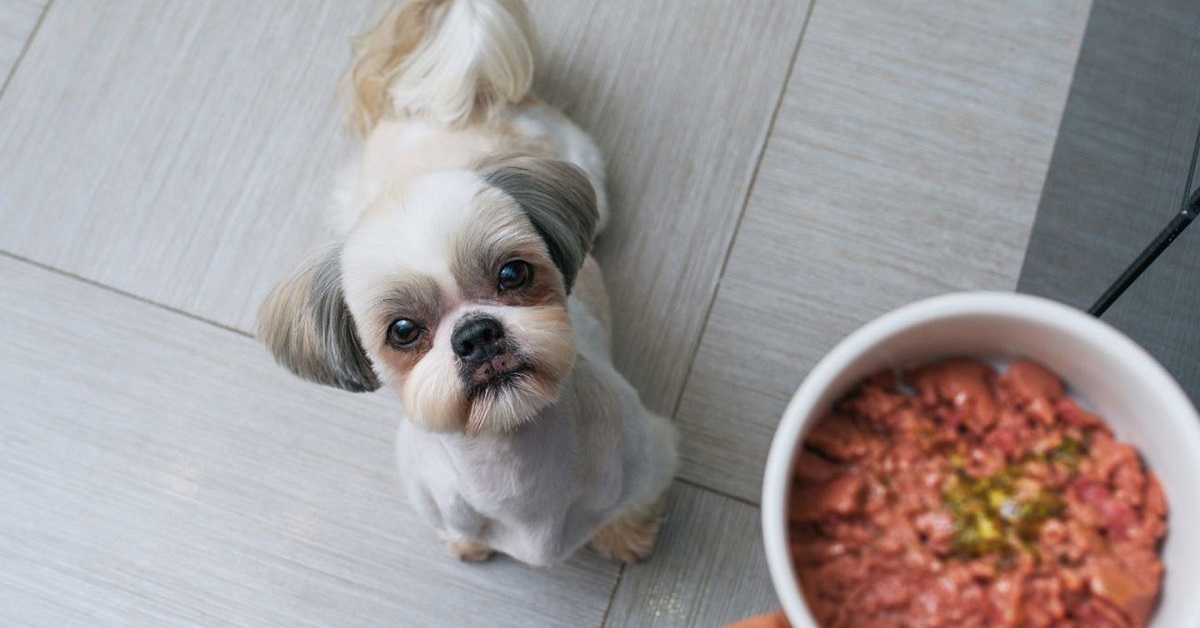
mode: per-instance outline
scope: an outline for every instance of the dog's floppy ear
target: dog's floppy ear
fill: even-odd
[[[332,245],[316,252],[300,263],[294,272],[279,283],[265,301],[259,313],[259,336],[276,360],[301,378],[355,392],[374,391],[381,385],[359,341],[353,320],[344,300],[339,259],[342,246]]]
[[[528,217],[548,248],[551,257],[563,276],[566,290],[570,292],[577,274],[591,248],[598,215],[595,191],[587,176],[580,168],[563,161],[520,156],[492,159],[479,165],[479,171],[487,183],[512,197]]]

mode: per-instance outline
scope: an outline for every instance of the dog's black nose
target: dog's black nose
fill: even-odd
[[[504,332],[501,325],[496,319],[486,316],[470,318],[459,324],[451,336],[451,344],[454,351],[464,362],[473,364],[483,362],[496,356],[503,352],[503,347],[501,342],[504,337]]]

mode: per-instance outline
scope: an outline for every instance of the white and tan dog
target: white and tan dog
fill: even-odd
[[[303,378],[355,392],[392,386],[404,405],[397,449],[401,473],[416,508],[433,523],[455,557],[481,561],[497,550],[530,564],[555,564],[588,543],[600,553],[627,562],[649,555],[662,518],[662,498],[677,465],[676,434],[669,421],[646,410],[634,389],[610,364],[608,299],[590,249],[607,216],[602,157],[591,139],[562,114],[529,94],[534,56],[530,18],[520,0],[415,0],[398,5],[355,41],[353,66],[345,84],[352,121],[366,137],[361,157],[343,177],[337,200],[345,238],[309,258],[269,296],[260,315],[260,335],[277,360]]]

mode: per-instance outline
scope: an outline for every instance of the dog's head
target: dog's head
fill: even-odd
[[[565,300],[591,246],[597,215],[594,190],[583,171],[565,162],[524,157],[497,159],[473,169],[428,173],[393,193],[382,195],[365,213],[343,244],[329,247],[303,262],[267,299],[260,316],[260,335],[278,361],[303,378],[353,391],[368,391],[390,383],[399,393],[409,417],[427,430],[473,432],[511,429],[558,399],[561,384],[577,356]]]

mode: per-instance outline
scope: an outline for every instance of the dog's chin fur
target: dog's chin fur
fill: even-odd
[[[473,398],[466,426],[466,434],[473,435],[488,431],[509,431],[532,420],[541,410],[557,400],[559,388],[556,384],[552,390],[548,390],[537,378],[528,374],[518,374],[508,381],[485,388]]]

